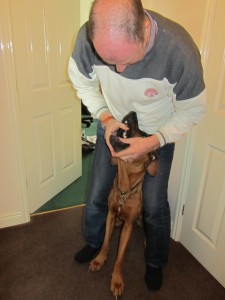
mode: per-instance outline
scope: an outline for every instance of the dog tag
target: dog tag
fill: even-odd
[[[125,201],[125,192],[121,192],[120,196],[119,203],[121,206],[124,205]]]

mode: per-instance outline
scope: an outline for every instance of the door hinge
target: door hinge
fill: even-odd
[[[185,209],[185,205],[183,205],[182,211],[182,215],[184,215]]]

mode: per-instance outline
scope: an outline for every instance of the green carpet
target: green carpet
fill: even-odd
[[[89,181],[93,156],[94,151],[90,152],[82,152],[82,176],[75,181],[65,189],[58,194],[33,213],[39,213],[60,209],[84,204],[86,199],[87,186]],[[97,125],[96,121],[88,128],[84,128],[86,136],[92,136],[96,134],[96,125]]]

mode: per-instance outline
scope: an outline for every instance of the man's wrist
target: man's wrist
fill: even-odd
[[[160,142],[157,136],[158,135],[153,134],[155,135],[152,135],[146,138],[146,140],[148,140],[147,146],[148,150],[148,152],[154,151],[158,149],[159,147],[160,149]]]
[[[158,139],[161,147],[165,145],[166,144],[166,140],[164,136],[161,132],[162,131],[158,131],[154,133],[154,137],[155,135]]]
[[[114,119],[112,115],[110,115],[106,117],[102,122],[102,123],[105,127],[107,123],[112,119]]]
[[[108,114],[104,116],[101,118],[101,124],[103,128],[104,130],[107,124],[110,120],[114,119],[114,117],[110,114]]]

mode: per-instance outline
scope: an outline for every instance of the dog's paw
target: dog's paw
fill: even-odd
[[[90,262],[89,267],[89,272],[96,272],[101,270],[106,260],[105,259],[101,259],[101,258],[97,256],[97,257]]]
[[[117,274],[112,274],[111,283],[110,289],[111,291],[115,297],[120,296],[123,294],[124,288],[124,283],[121,275]]]

